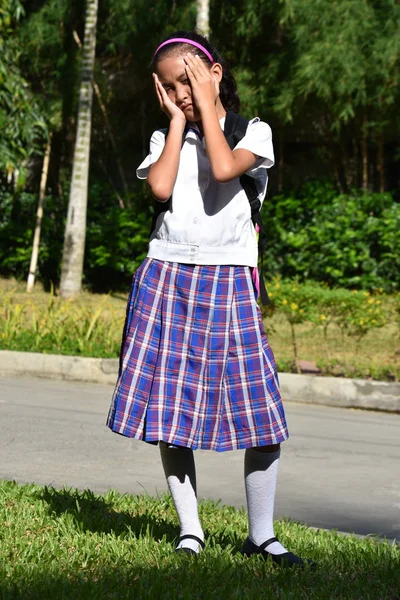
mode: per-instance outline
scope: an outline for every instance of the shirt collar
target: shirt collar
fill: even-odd
[[[188,122],[186,128],[186,133],[193,132],[201,140],[203,136],[202,136],[198,127],[196,123],[194,122]],[[219,121],[222,131],[224,128],[226,116],[225,114]]]

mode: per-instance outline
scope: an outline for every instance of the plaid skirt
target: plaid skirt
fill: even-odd
[[[179,446],[222,451],[274,444],[284,441],[288,435],[274,358],[264,330],[249,267],[224,265],[220,266],[205,266],[181,264],[146,258],[135,274],[128,303],[122,343],[119,374],[106,424],[116,433],[153,443],[162,441]]]

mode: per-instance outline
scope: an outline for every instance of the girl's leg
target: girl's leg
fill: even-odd
[[[167,481],[178,515],[180,523],[180,537],[188,535],[194,536],[203,541],[204,537],[198,514],[195,465],[193,453],[192,449],[172,446],[164,442],[160,442],[160,450],[163,467]],[[179,542],[176,549],[186,548],[198,553],[201,549],[200,543],[193,539],[187,538]]]
[[[259,546],[274,536],[273,519],[274,505],[280,453],[280,444],[246,449],[244,466],[245,476],[245,485],[248,511],[249,531],[249,538],[254,545]],[[278,555],[287,552],[279,541],[269,544],[267,549],[270,554]]]

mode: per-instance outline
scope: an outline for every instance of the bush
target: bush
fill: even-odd
[[[84,274],[84,284],[93,291],[106,292],[113,290],[128,289],[133,273],[146,254],[151,218],[149,200],[144,193],[135,194],[126,199],[131,206],[121,210],[108,186],[91,185],[89,194]],[[36,194],[20,193],[13,193],[5,189],[0,189],[0,275],[22,279],[27,278],[31,256],[38,198]],[[60,277],[65,221],[67,212],[68,197],[45,196],[37,276],[49,290],[51,284],[57,285]]]
[[[394,202],[391,195],[387,193],[382,194],[355,192],[349,195],[337,195],[331,186],[308,185],[296,196],[277,196],[265,201],[263,208],[263,220],[266,226],[267,245],[264,257],[266,278],[279,274],[283,278],[297,278],[301,281],[313,280],[327,283],[327,285],[370,290],[381,288],[389,293],[399,288],[400,256],[400,205]]]
[[[264,261],[266,278],[270,279],[278,275],[285,279],[296,279],[301,282],[312,280],[325,283],[329,286],[369,290],[381,289],[390,293],[400,288],[400,204],[396,204],[388,194],[356,193],[338,196],[332,186],[319,184],[305,186],[299,194],[290,196],[278,196],[266,200],[263,207],[263,218],[268,238]],[[146,254],[151,217],[152,203],[146,188],[140,184],[126,201],[128,208],[120,209],[112,189],[107,185],[99,183],[90,185],[89,194],[86,248],[84,271],[84,285],[94,291],[124,290],[128,288],[133,273]],[[26,279],[29,267],[37,202],[37,194],[13,193],[0,186],[0,275]],[[68,201],[67,197],[46,196],[37,276],[48,287],[59,282],[65,221]]]
[[[327,340],[329,328],[338,327],[341,331],[343,338],[343,346],[346,335],[354,339],[358,348],[360,342],[370,332],[387,324],[396,322],[396,312],[400,311],[397,295],[393,299],[379,293],[373,295],[366,291],[356,290],[348,290],[340,288],[332,290],[327,287],[314,282],[300,283],[296,281],[276,279],[267,286],[271,302],[267,307],[263,307],[263,316],[267,318],[275,313],[284,316],[290,327],[293,360],[295,365],[298,358],[298,348],[297,335],[299,326],[308,323],[323,329],[325,340]]]
[[[150,225],[151,221],[150,208],[151,202],[146,193],[139,193],[131,195],[127,200],[129,207],[121,209],[116,203],[110,207],[110,192],[102,186],[92,186],[90,192],[90,203],[88,209],[88,222],[84,274],[86,287],[97,292],[107,292],[111,290],[124,290],[128,289],[134,272],[145,257],[147,253]]]
[[[38,198],[36,194],[26,193],[13,193],[0,187],[0,274],[6,277],[13,276],[19,279],[27,279],[31,256]],[[64,222],[66,211],[66,201],[49,195],[45,200],[44,215],[42,222],[40,249],[38,261],[38,278],[42,280],[49,289],[51,282],[58,282],[63,240]]]

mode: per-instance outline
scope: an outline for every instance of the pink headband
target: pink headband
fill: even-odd
[[[186,43],[196,47],[200,49],[207,57],[210,61],[211,63],[215,62],[211,54],[206,49],[206,48],[199,43],[195,41],[185,38],[173,38],[165,41],[159,45],[154,54],[153,58],[153,60],[161,48],[168,44],[177,42]]]

